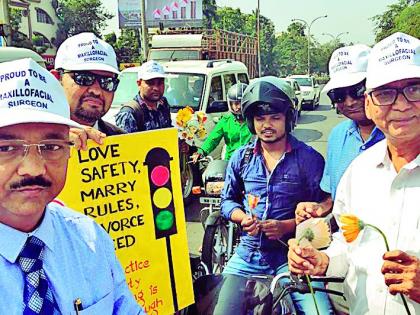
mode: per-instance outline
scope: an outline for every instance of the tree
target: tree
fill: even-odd
[[[403,32],[411,35],[417,38],[420,38],[420,3],[417,3],[412,6],[407,7],[396,17],[395,22],[395,26],[394,30]]]
[[[399,30],[396,24],[396,21],[400,15],[406,8],[417,4],[420,0],[399,0],[398,3],[394,4],[388,6],[388,10],[386,10],[383,14],[379,14],[371,18],[376,25],[375,28],[376,40],[377,42]],[[416,18],[418,21],[418,16]],[[416,27],[418,28],[418,23]]]
[[[101,31],[105,26],[107,20],[114,16],[105,11],[100,0],[59,0],[57,4],[56,11],[58,17],[60,21],[58,24],[57,38],[54,44],[58,47],[66,38],[84,32],[91,32],[99,36],[101,35]]]
[[[217,19],[216,12],[217,8],[216,4],[216,0],[203,0],[203,5],[204,25],[209,29],[210,29],[214,26],[212,25]]]
[[[138,30],[130,29],[122,29],[120,37],[119,36],[117,40],[115,33],[108,34],[104,36],[104,40],[114,47],[117,57],[118,63],[123,63],[140,62],[141,57],[139,43],[139,34]]]

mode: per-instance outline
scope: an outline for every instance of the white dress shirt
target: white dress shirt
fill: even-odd
[[[366,223],[374,225],[381,229],[388,239],[390,250],[398,249],[420,258],[420,155],[414,160],[405,166],[397,173],[388,155],[386,140],[383,140],[363,153],[353,161],[343,176],[338,186],[333,212],[338,222],[338,214],[354,214]],[[334,233],[332,245],[324,252],[331,258],[327,274],[345,276],[344,292],[350,306],[351,314],[389,315],[406,314],[399,294],[393,296],[389,294],[381,269],[383,262],[382,256],[386,250],[384,241],[381,235],[371,228],[367,227],[361,232],[356,240],[351,243],[346,243],[341,232]],[[405,296],[412,314],[420,314],[420,304],[413,301]]]

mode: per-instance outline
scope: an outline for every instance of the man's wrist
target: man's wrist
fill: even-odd
[[[329,264],[329,256],[327,255],[323,252],[319,252],[319,259],[317,264],[315,267],[316,275],[325,275],[327,271]]]

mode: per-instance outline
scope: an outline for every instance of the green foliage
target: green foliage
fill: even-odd
[[[203,0],[203,5],[204,25],[209,29],[210,29],[214,26],[212,24],[216,19],[217,21],[216,11],[217,7],[216,6],[216,0]]]
[[[58,0],[58,3],[56,11],[58,17],[60,21],[58,24],[57,40],[54,44],[58,46],[67,38],[82,32],[92,32],[99,36],[101,35],[101,31],[105,26],[107,20],[114,16],[105,11],[100,0]]]
[[[225,7],[223,8],[218,8],[216,12],[216,16],[212,23],[213,28],[221,29],[234,32],[245,34],[256,37],[256,15],[254,11],[252,14],[243,14],[240,9],[234,9],[230,7]],[[274,52],[274,48],[276,44],[275,31],[274,25],[272,21],[264,16],[260,15],[260,40],[261,62],[262,75],[277,75],[279,72],[279,67]]]
[[[406,8],[396,17],[395,22],[395,26],[394,30],[403,32],[413,36],[420,39],[420,3],[417,3],[412,6]]]
[[[416,11],[414,7],[414,11],[409,10],[409,13],[403,13],[409,15],[414,14],[417,12],[417,16],[414,16],[416,22],[418,20],[418,6],[419,0],[400,0],[396,3],[388,6],[388,9],[383,13],[375,16],[371,18],[375,24],[375,30],[376,38],[375,38],[377,42],[394,33],[397,31],[404,31],[400,28],[407,28],[413,32],[416,27],[418,30],[418,23],[414,24],[414,29],[410,26],[412,21],[405,21],[400,18],[400,15],[404,12],[406,8],[410,8],[412,6],[417,6],[417,11]],[[397,20],[399,21],[397,26]]]
[[[104,40],[114,47],[117,57],[118,63],[123,63],[140,62],[141,60],[140,50],[139,43],[139,34],[138,30],[128,29],[121,29],[121,36],[117,38],[115,33],[108,34],[104,36]]]

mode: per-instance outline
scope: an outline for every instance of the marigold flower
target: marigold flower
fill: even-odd
[[[340,215],[339,219],[342,225],[341,228],[343,230],[343,234],[346,241],[347,242],[349,243],[355,240],[358,236],[360,232],[365,226],[364,222],[354,215],[347,214],[345,215]]]

